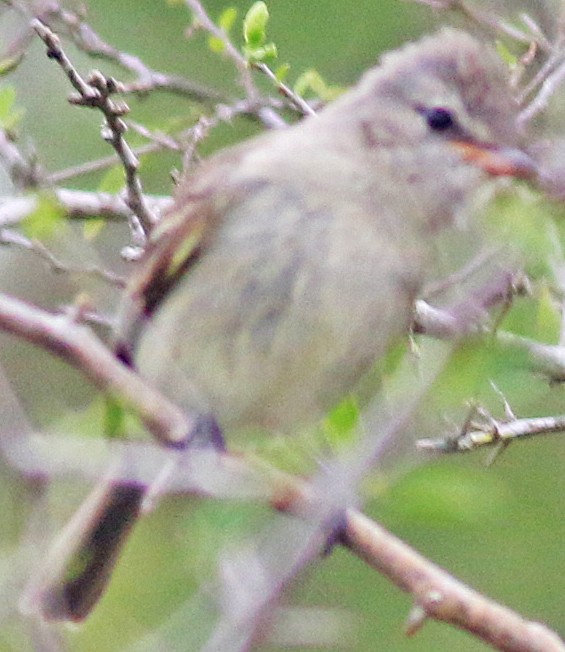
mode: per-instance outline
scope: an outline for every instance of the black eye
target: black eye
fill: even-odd
[[[430,108],[424,108],[420,109],[420,112],[426,120],[427,123],[430,128],[435,131],[444,131],[454,127],[456,123],[455,117],[451,111],[442,107],[434,107]]]

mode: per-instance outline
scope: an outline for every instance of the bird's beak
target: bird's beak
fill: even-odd
[[[530,179],[536,176],[538,170],[535,161],[524,152],[516,148],[506,147],[498,147],[493,145],[462,140],[455,140],[450,143],[465,160],[479,167],[488,173],[495,176],[513,176],[519,178]]]

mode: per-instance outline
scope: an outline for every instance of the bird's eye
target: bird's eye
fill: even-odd
[[[432,107],[430,108],[420,108],[419,111],[425,119],[430,129],[434,131],[444,131],[452,128],[457,124],[454,115],[450,110],[443,107]]]

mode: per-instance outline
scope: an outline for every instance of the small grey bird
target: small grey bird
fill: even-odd
[[[345,395],[354,391],[363,377],[409,327],[415,298],[434,268],[438,234],[457,227],[458,218],[471,204],[474,193],[489,176],[531,177],[535,172],[532,162],[519,148],[515,109],[502,65],[487,47],[462,31],[448,29],[383,57],[382,64],[366,73],[359,84],[318,113],[285,130],[267,133],[214,156],[181,180],[172,210],[163,219],[125,294],[117,337],[119,355],[170,398],[194,414],[211,415],[224,433],[250,425],[291,434],[303,424],[316,422]],[[87,616],[103,591],[122,542],[139,513],[144,489],[124,483],[96,490],[66,533],[65,559],[58,557],[58,573],[39,587],[40,610],[46,618],[80,620]]]

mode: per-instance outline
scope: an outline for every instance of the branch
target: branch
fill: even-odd
[[[105,117],[105,125],[102,130],[102,137],[113,146],[123,165],[126,176],[127,204],[138,219],[138,223],[132,223],[134,238],[138,236],[137,244],[142,244],[157,220],[147,205],[143,195],[141,182],[138,175],[139,161],[123,136],[127,128],[122,116],[130,110],[125,103],[112,100],[110,96],[118,90],[119,86],[114,80],[106,79],[101,73],[94,71],[86,82],[79,74],[63,50],[59,39],[47,26],[38,19],[34,19],[31,24],[47,47],[47,56],[53,59],[59,64],[78,93],[78,97],[72,97],[70,102],[80,105],[99,109]]]
[[[239,72],[241,84],[245,91],[249,99],[257,99],[259,96],[258,90],[254,84],[247,61],[231,41],[225,31],[219,28],[211,19],[199,0],[184,0],[187,6],[193,14],[195,21],[195,26],[200,27],[223,43],[225,53],[234,63]]]
[[[203,140],[210,130],[222,123],[230,123],[239,116],[250,115],[254,110],[252,105],[246,100],[242,100],[229,104],[218,104],[210,115],[204,115],[192,126],[174,135],[154,133],[128,120],[128,125],[137,133],[152,140],[150,142],[133,150],[137,157],[166,150],[178,152],[189,150],[189,154],[193,152],[197,144]],[[54,185],[75,177],[105,169],[114,165],[120,161],[119,156],[112,155],[95,160],[87,162],[46,175],[45,182]],[[270,122],[268,126],[272,128],[283,128],[288,126],[281,120],[277,122]],[[144,195],[152,211],[158,210],[151,204],[154,200],[150,196]],[[185,153],[184,158],[188,158]]]
[[[520,113],[518,117],[518,123],[523,126],[529,122],[537,115],[546,109],[551,98],[562,85],[565,78],[565,62],[561,62],[559,66],[550,74],[544,79],[539,91],[535,98]],[[562,50],[559,55],[561,59],[565,56]]]
[[[368,564],[386,576],[402,590],[411,594],[417,607],[423,611],[423,619],[428,618],[449,623],[468,632],[497,649],[506,652],[564,652],[565,643],[544,625],[526,620],[511,610],[485,597],[468,587],[422,556],[383,528],[360,513],[350,510],[347,514],[347,522],[343,536],[345,545]]]
[[[532,418],[515,419],[505,422],[498,421],[487,414],[482,414],[486,418],[485,423],[478,426],[474,421],[470,425],[473,429],[465,429],[458,435],[454,437],[427,439],[420,439],[416,444],[420,450],[442,453],[454,453],[469,452],[485,446],[495,446],[505,448],[512,442],[517,440],[541,435],[552,434],[565,431],[565,416],[552,416]]]
[[[126,221],[131,217],[131,210],[120,196],[107,193],[82,191],[66,189],[57,189],[53,191],[59,204],[63,209],[68,217],[75,219],[100,219]],[[0,227],[16,225],[37,209],[40,201],[37,197],[25,196],[4,199],[0,199]],[[147,196],[146,200],[151,207],[152,211],[163,212],[172,204],[172,199],[165,197],[153,197]]]
[[[270,128],[281,128],[287,125],[283,119],[269,106],[265,106],[265,102],[254,83],[247,60],[231,41],[225,31],[218,27],[209,16],[199,0],[185,0],[186,5],[193,13],[195,26],[203,29],[211,35],[222,42],[224,46],[224,52],[234,63],[239,73],[241,85],[245,91],[248,102],[257,107],[254,112],[265,125]],[[295,104],[291,102],[291,107],[296,108]]]
[[[136,80],[122,85],[121,92],[126,93],[145,93],[155,90],[163,90],[186,97],[192,100],[207,103],[228,103],[233,99],[215,89],[209,88],[190,80],[185,79],[179,76],[166,74],[151,68],[137,56],[130,53],[121,51],[108,43],[87,23],[76,13],[57,5],[50,13],[60,18],[69,29],[69,33],[76,46],[91,57],[100,58],[117,64],[126,70],[136,75]]]
[[[531,25],[536,23],[528,18],[526,25],[531,33],[521,30],[514,25],[504,21],[495,14],[477,8],[462,0],[411,0],[414,2],[428,6],[438,10],[449,10],[458,11],[473,22],[492,31],[494,34],[508,37],[517,42],[528,45],[534,40],[543,48],[548,46],[547,39],[539,37],[541,30],[537,30],[531,32]]]
[[[25,157],[15,143],[13,139],[5,129],[0,129],[0,156],[14,185],[18,188],[25,190],[31,188],[36,188],[39,184],[41,175],[36,162]]]
[[[0,294],[0,328],[50,352],[65,361],[78,370],[99,389],[115,397],[135,411],[148,429],[157,439],[166,445],[177,446],[183,443],[194,427],[192,420],[180,409],[166,400],[161,395],[115,357],[88,328],[66,315],[52,314],[12,297]]]
[[[69,475],[69,469],[96,480],[111,459],[113,470],[105,479],[104,486],[115,486],[114,482],[150,483],[161,474],[165,465],[175,470],[161,487],[161,491],[219,498],[263,500],[277,511],[298,517],[305,524],[294,531],[288,520],[278,524],[284,528],[284,541],[294,534],[293,557],[270,569],[262,565],[257,569],[262,591],[245,592],[245,614],[226,614],[228,621],[245,639],[239,649],[246,650],[264,627],[266,613],[280,594],[310,561],[317,558],[325,546],[335,507],[328,505],[325,493],[316,490],[316,480],[304,481],[263,463],[240,456],[197,450],[184,453],[160,450],[142,443],[113,442],[110,448],[101,446],[100,442],[81,443],[79,447],[75,443],[63,440],[46,442],[42,435],[23,444],[18,439],[16,449],[8,451],[10,462],[27,474]],[[512,610],[496,603],[468,587],[428,560],[384,528],[355,509],[348,509],[344,519],[337,521],[341,526],[338,542],[413,598],[415,609],[420,615],[416,624],[411,616],[409,633],[414,634],[428,618],[445,622],[468,632],[497,649],[507,652],[565,652],[564,643],[544,625],[526,620]],[[238,577],[236,568],[228,569],[237,559],[224,559],[225,591],[235,591],[249,585],[250,565],[245,565],[245,582],[231,586]],[[27,608],[32,610],[48,587],[36,576],[24,599]],[[209,642],[209,649],[226,649],[212,645],[230,634],[219,626]],[[263,549],[271,541],[278,552],[281,538],[262,537]],[[174,457],[190,454],[191,464],[175,464]],[[104,487],[97,487],[92,495],[104,499]],[[83,513],[78,519],[90,518],[96,510],[90,503],[90,514]],[[243,604],[238,600],[226,600],[226,608]],[[55,580],[51,568],[45,570],[51,582]],[[245,550],[235,554],[246,555]]]
[[[83,274],[96,277],[108,284],[121,289],[125,288],[126,282],[124,278],[111,271],[103,269],[96,265],[92,265],[83,267],[70,265],[62,261],[39,240],[27,238],[26,236],[14,230],[5,228],[0,230],[0,244],[17,248],[26,251],[32,252],[45,262],[54,273],[77,274]]]
[[[276,77],[272,70],[264,63],[260,62],[255,62],[252,66],[261,72],[270,79],[282,95],[288,99],[292,106],[304,116],[317,116],[316,111],[301,96],[296,93],[289,87]]]

